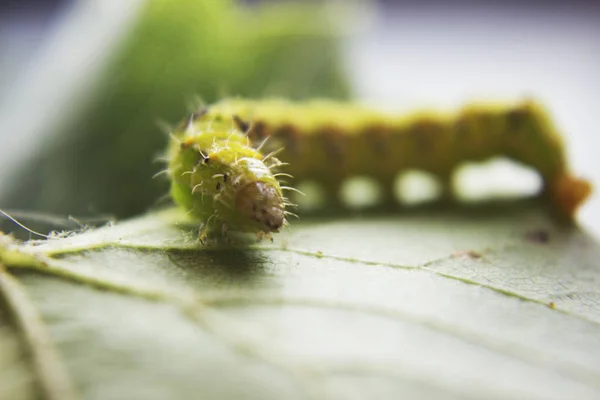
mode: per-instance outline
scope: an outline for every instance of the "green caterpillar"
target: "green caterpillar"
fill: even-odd
[[[256,100],[227,99],[194,113],[173,132],[168,152],[168,172],[172,181],[171,194],[175,201],[204,222],[200,236],[202,240],[214,232],[238,231],[269,235],[287,225],[288,208],[291,204],[281,190],[294,188],[280,185],[279,177],[284,176],[292,182],[309,179],[323,183],[331,199],[335,198],[344,179],[357,175],[371,176],[387,189],[388,200],[392,200],[392,187],[398,173],[410,169],[427,171],[439,177],[440,181],[448,183],[457,167],[466,161],[480,161],[499,156],[507,157],[536,170],[542,177],[545,192],[556,210],[563,216],[572,219],[577,209],[591,193],[591,183],[571,175],[567,166],[563,142],[541,106],[530,100],[514,105],[468,105],[454,115],[423,111],[401,116],[388,115],[349,103],[318,100],[297,103],[279,99]]]

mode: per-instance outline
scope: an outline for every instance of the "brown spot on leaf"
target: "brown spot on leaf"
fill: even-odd
[[[480,259],[484,256],[481,253],[473,250],[467,250],[465,251],[457,251],[452,253],[451,256],[452,258],[467,257],[473,259]]]
[[[540,244],[545,244],[549,242],[550,240],[550,236],[548,232],[544,230],[540,229],[536,230],[534,230],[526,233],[525,238],[528,242]]]

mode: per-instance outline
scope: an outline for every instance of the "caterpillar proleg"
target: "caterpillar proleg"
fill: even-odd
[[[509,105],[468,105],[452,115],[423,111],[407,115],[389,115],[351,103],[323,100],[295,102],[278,99],[255,100],[241,99],[227,99],[196,112],[173,132],[168,152],[169,164],[168,170],[172,181],[171,193],[175,201],[204,222],[201,238],[215,231],[231,230],[269,235],[287,224],[286,209],[290,204],[283,192],[282,177],[289,186],[300,180],[311,179],[324,184],[335,197],[342,180],[357,175],[370,176],[384,186],[390,186],[399,172],[411,169],[424,170],[447,182],[458,166],[467,161],[481,161],[498,156],[506,157],[537,171],[542,178],[545,193],[556,211],[564,217],[573,218],[577,209],[591,193],[591,183],[572,175],[567,164],[563,141],[541,105],[531,100]]]

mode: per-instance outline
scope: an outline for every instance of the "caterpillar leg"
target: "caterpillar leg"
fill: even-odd
[[[447,172],[439,175],[438,180],[439,188],[440,188],[438,197],[439,201],[448,204],[457,202],[457,199],[453,179],[454,173],[453,169]]]
[[[388,209],[393,210],[398,208],[400,204],[396,188],[397,175],[391,175],[378,179],[381,191],[381,205],[384,209]]]
[[[199,228],[198,239],[202,244],[208,244],[208,243],[219,239],[219,233],[222,238],[227,238],[227,225],[219,219],[216,214],[212,214],[205,222],[201,224]]]
[[[547,183],[547,192],[551,201],[561,215],[569,219],[573,219],[577,210],[592,193],[592,186],[590,182],[583,179],[577,178],[566,173],[560,175],[552,181]]]
[[[256,232],[256,237],[257,241],[267,240],[273,243],[274,241],[273,237],[271,233],[267,233],[262,231],[258,231],[260,232]]]
[[[211,232],[207,225],[208,224],[201,224],[199,230],[198,237],[198,241],[202,244],[207,244],[209,241],[211,236]]]
[[[342,192],[341,187],[341,180],[336,181],[328,181],[322,182],[324,194],[324,205],[327,209],[334,210],[342,210],[347,208],[343,200]]]

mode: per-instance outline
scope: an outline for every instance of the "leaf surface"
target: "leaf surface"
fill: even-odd
[[[81,397],[99,399],[229,398],[276,399],[448,398],[465,399],[600,399],[600,266],[600,250],[596,242],[578,228],[556,225],[533,203],[523,203],[512,207],[464,212],[428,210],[396,215],[294,221],[291,229],[268,242],[246,248],[208,248],[197,244],[195,226],[176,210],[158,212],[114,225],[36,244],[20,244],[0,236],[0,262],[37,311],[61,362]],[[29,346],[17,329],[3,323],[0,346],[15,340]],[[12,382],[3,377],[0,389]],[[0,363],[11,362],[3,353]]]

